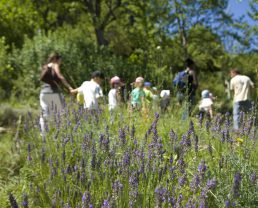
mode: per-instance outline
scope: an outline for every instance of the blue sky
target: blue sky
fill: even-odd
[[[229,0],[229,6],[227,10],[230,14],[231,13],[236,17],[242,17],[240,16],[244,15],[246,20],[247,20],[249,24],[253,25],[256,23],[248,17],[248,14],[247,14],[250,9],[249,4],[250,0]]]

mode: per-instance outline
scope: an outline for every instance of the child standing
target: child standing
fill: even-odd
[[[145,97],[145,93],[143,89],[144,78],[140,77],[138,77],[137,79],[136,77],[135,84],[135,88],[131,93],[131,105],[133,109],[140,110],[141,108],[145,109],[145,100],[144,102]]]
[[[211,93],[210,94],[209,90],[203,90],[201,94],[202,98],[201,102],[200,100],[199,108],[200,112],[202,115],[205,114],[210,118],[214,117],[213,116],[213,102],[212,97],[213,97]]]
[[[83,94],[84,100],[84,108],[88,110],[98,110],[99,108],[98,102],[98,98],[103,97],[103,95],[102,90],[100,86],[104,78],[104,74],[100,71],[96,71],[91,74],[91,79],[92,80],[83,82],[83,84],[78,88],[71,91],[71,93],[78,93]]]
[[[108,94],[108,104],[110,115],[110,120],[113,124],[116,113],[116,110],[121,102],[121,95],[120,91],[121,81],[119,77],[117,75],[110,80],[111,88],[111,89]]]
[[[151,85],[153,85],[149,82],[145,82],[144,85],[145,99],[148,106],[148,107],[152,107],[151,106],[153,99],[153,94],[151,90]]]
[[[162,90],[160,94],[161,100],[160,105],[162,113],[163,112],[167,111],[170,104],[170,90]]]
[[[119,77],[117,76],[113,77],[110,81],[111,87],[111,89],[108,94],[109,110],[109,111],[113,111],[115,109],[119,106],[119,103],[121,99],[121,95],[120,94],[119,89],[121,85],[121,81]]]

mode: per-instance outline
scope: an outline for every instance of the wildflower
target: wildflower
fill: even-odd
[[[199,186],[200,182],[201,182],[200,179],[199,175],[197,174],[195,174],[190,184],[190,187],[192,191],[196,191]]]
[[[190,134],[194,134],[195,133],[193,121],[191,119],[189,126],[189,132]]]
[[[240,144],[242,144],[244,140],[242,138],[238,137],[237,139],[236,137],[236,141]]]
[[[194,136],[195,145],[194,143],[195,147],[195,151],[197,154],[198,150],[198,146],[199,148],[198,144],[199,140],[197,135]]]
[[[186,174],[182,174],[184,175],[178,179],[179,184],[180,186],[184,186],[185,182],[186,184],[186,178],[187,180]]]
[[[178,163],[179,169],[181,173],[185,173],[185,169],[186,165],[183,158],[180,158],[178,161]]]
[[[123,183],[122,185],[119,180],[118,180],[114,182],[112,186],[113,192],[118,193],[121,191],[122,191],[123,187]]]
[[[135,128],[134,123],[132,126],[130,135],[131,139],[134,139],[135,137]]]
[[[201,200],[199,207],[200,208],[206,208],[207,206],[205,204],[205,200]]]
[[[210,121],[206,121],[205,124],[206,131],[209,132],[210,126]]]
[[[183,135],[182,134],[182,139],[180,143],[182,145],[186,147],[190,147],[191,145],[190,133],[188,130],[188,133]]]
[[[28,208],[28,203],[29,205],[28,201],[28,197],[27,194],[24,193],[23,196],[23,200],[22,205],[24,208]]]
[[[28,155],[27,160],[30,161],[32,160],[31,153],[31,146],[32,145],[28,144]]]
[[[225,203],[225,207],[228,208],[233,207],[237,204],[235,202],[231,202],[230,200],[226,200]]]
[[[198,167],[198,169],[199,173],[203,176],[201,177],[204,177],[204,175],[207,169],[207,167],[204,160],[202,160]]]
[[[258,175],[254,172],[252,173],[251,173],[250,177],[250,181],[252,184],[256,184],[257,178],[258,180]]]
[[[46,156],[46,151],[44,147],[42,147],[41,152],[41,161],[44,162],[45,162]]]
[[[126,143],[126,134],[124,129],[122,128],[120,128],[119,131],[119,138],[123,145]]]
[[[109,203],[107,199],[105,199],[101,207],[102,208],[110,208],[110,207]]]
[[[193,203],[193,199],[191,198],[190,197],[187,203],[186,202],[185,208],[194,208],[197,206]]]
[[[126,151],[123,157],[123,165],[125,166],[129,166],[130,164],[130,154],[127,152]]]
[[[166,188],[160,187],[161,188],[156,188],[155,191],[156,198],[159,206],[161,206],[161,204],[165,201],[167,196],[167,192]]]
[[[169,133],[169,136],[172,142],[176,141],[177,140],[177,136],[175,132],[174,132],[172,128]]]
[[[211,143],[209,143],[208,148],[209,154],[212,156],[213,151]]]
[[[232,191],[233,191],[233,195],[235,198],[239,196],[240,187],[242,178],[240,173],[238,172],[237,172],[234,177],[234,181]]]
[[[168,199],[168,201],[171,206],[171,207],[175,207],[176,203],[176,199],[172,196],[169,196]]]
[[[210,180],[208,180],[206,185],[207,189],[209,189],[210,190],[215,188],[217,184],[217,182],[215,178],[214,178]]]
[[[18,208],[18,205],[16,200],[12,194],[10,192],[9,196],[9,200],[11,207],[12,208]]]
[[[177,200],[177,206],[175,207],[180,207],[180,203],[181,204],[183,200],[183,196],[182,193],[180,193]]]
[[[91,197],[90,193],[86,191],[86,193],[85,191],[82,197],[82,208],[84,208],[88,207],[89,204],[91,200]]]
[[[64,148],[63,150],[62,153],[62,159],[64,163],[66,158],[66,153]]]

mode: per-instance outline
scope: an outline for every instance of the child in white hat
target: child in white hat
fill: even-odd
[[[202,98],[199,105],[199,109],[201,114],[207,114],[211,119],[213,116],[213,99],[212,99],[213,97],[211,93],[210,94],[209,90],[203,90],[201,94]]]

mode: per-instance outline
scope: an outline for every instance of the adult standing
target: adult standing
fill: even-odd
[[[186,70],[188,74],[188,84],[187,89],[188,97],[188,101],[190,105],[193,105],[195,100],[196,91],[198,87],[198,80],[196,71],[196,67],[195,62],[191,59],[186,59]]]
[[[184,103],[184,108],[182,118],[182,120],[185,120],[190,115],[192,110],[192,106],[194,105],[195,99],[196,91],[198,87],[198,80],[196,71],[196,67],[195,63],[192,59],[188,58],[185,62],[186,68],[185,72],[187,75],[186,85],[184,91],[186,91],[186,93],[181,94],[181,96],[176,96],[180,98],[179,99],[179,103],[182,103],[182,100],[180,101],[182,98],[182,95],[186,94],[187,98],[187,102]]]
[[[60,70],[61,61],[61,57],[58,53],[53,53],[49,55],[49,56],[46,64],[42,66],[41,76],[40,78],[43,83],[41,88],[40,95],[40,104],[42,112],[40,119],[40,123],[41,129],[43,132],[45,129],[45,123],[49,118],[53,114],[61,111],[63,107],[63,104],[61,98],[60,86],[63,85],[71,91],[73,89],[63,76]]]
[[[230,85],[230,89],[234,91],[233,106],[233,110],[234,130],[238,130],[240,126],[240,113],[241,111],[246,112],[250,112],[252,106],[251,102],[250,91],[251,88],[254,88],[254,84],[248,76],[242,75],[240,73],[237,69],[232,69],[230,72],[231,78]]]

